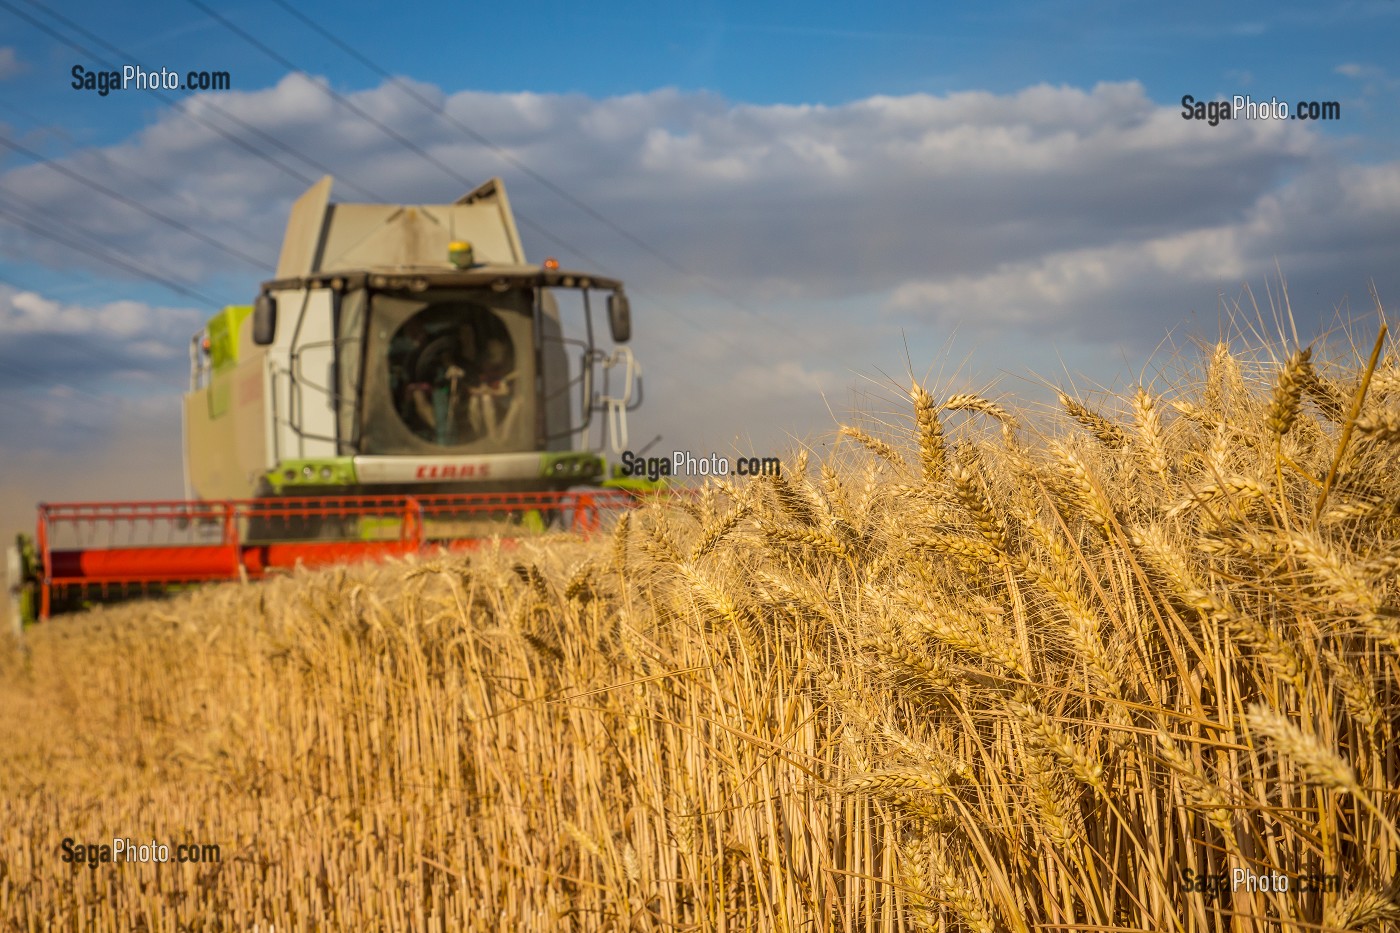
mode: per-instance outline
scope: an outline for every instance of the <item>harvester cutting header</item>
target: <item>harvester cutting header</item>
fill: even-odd
[[[293,204],[274,279],[263,283],[252,305],[226,307],[191,339],[191,386],[183,401],[185,499],[166,502],[41,505],[36,539],[22,538],[10,558],[10,583],[23,617],[47,616],[59,594],[80,602],[164,586],[261,575],[271,569],[441,546],[469,546],[483,534],[481,519],[524,525],[565,525],[627,496],[604,489],[606,452],[627,446],[626,414],[641,403],[641,372],[626,345],[631,329],[629,303],[620,280],[526,261],[503,183],[494,178],[450,205],[334,204],[328,175]],[[604,351],[595,340],[595,296],[602,296],[614,348]],[[560,303],[581,314],[582,336],[566,336]],[[133,545],[136,528],[153,531]]]

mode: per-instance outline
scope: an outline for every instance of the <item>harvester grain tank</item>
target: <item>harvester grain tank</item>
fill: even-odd
[[[626,503],[627,493],[608,489],[606,453],[626,447],[627,413],[641,403],[641,373],[629,349],[630,307],[620,280],[526,261],[504,184],[494,178],[449,205],[331,203],[328,176],[306,191],[292,207],[275,276],[262,285],[251,305],[225,307],[190,342],[190,387],[183,402],[185,498],[162,502],[41,505],[36,538],[22,537],[9,555],[11,592],[23,617],[46,616],[59,605],[175,585],[253,577],[296,563],[315,564],[436,547],[469,546],[484,535],[596,520],[597,509]],[[603,297],[613,348],[600,349],[594,328],[595,297]],[[560,299],[581,318],[582,334],[567,336]]]

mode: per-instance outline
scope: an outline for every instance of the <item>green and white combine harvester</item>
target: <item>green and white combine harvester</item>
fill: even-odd
[[[487,538],[510,538],[551,528],[595,530],[604,511],[627,506],[640,491],[634,481],[612,478],[605,453],[627,446],[627,414],[641,403],[641,371],[626,345],[631,331],[629,304],[620,280],[526,261],[503,183],[495,178],[450,205],[334,204],[326,176],[293,204],[274,280],[263,283],[252,305],[228,307],[213,317],[191,343],[190,391],[184,395],[185,497],[168,501],[41,504],[35,536],[21,535],[7,557],[13,618],[29,622],[65,609],[213,581],[256,578],[279,570],[443,548],[468,548]],[[614,348],[601,350],[594,336],[594,298],[602,295]],[[582,335],[567,336],[561,317],[581,316]]]

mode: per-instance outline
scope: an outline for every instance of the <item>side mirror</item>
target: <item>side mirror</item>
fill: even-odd
[[[615,343],[625,343],[630,339],[631,333],[630,304],[626,295],[620,291],[610,294],[607,301],[608,315],[612,338]]]
[[[261,293],[254,302],[252,339],[255,345],[262,346],[268,346],[274,342],[276,333],[277,305],[276,300],[266,293]]]

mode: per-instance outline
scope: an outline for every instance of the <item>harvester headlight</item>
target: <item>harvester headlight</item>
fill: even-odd
[[[296,471],[290,468],[285,470],[283,474],[284,480],[290,482],[296,479]]]
[[[554,464],[554,471],[557,473],[562,473],[567,469],[567,464],[563,461],[559,461]]]
[[[566,276],[562,278],[561,284],[565,287],[572,287],[574,284],[574,278],[571,276]]]
[[[305,465],[302,469],[302,475],[308,479],[312,478],[314,474],[314,468],[310,465]]]
[[[323,465],[320,470],[320,479],[327,480],[331,479],[333,471],[329,465]]]

